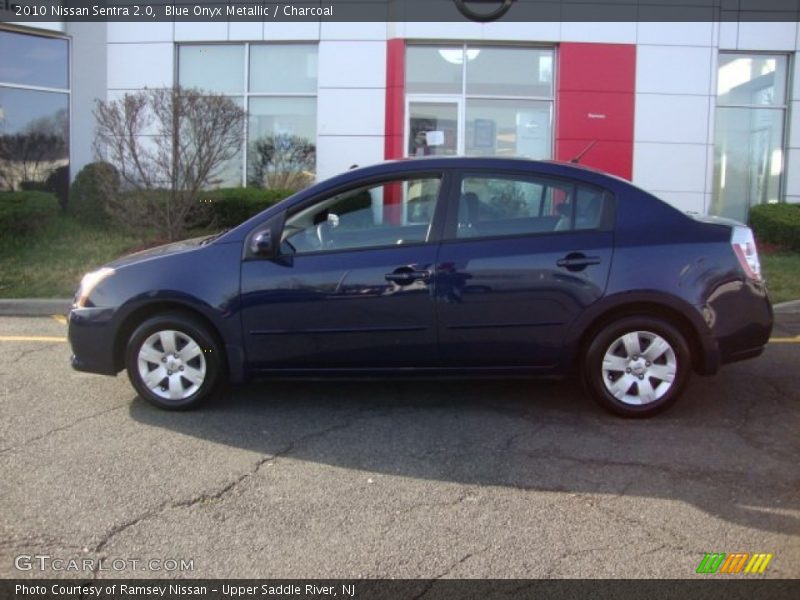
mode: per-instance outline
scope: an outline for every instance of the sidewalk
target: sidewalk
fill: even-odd
[[[0,316],[22,316],[26,317],[39,316],[48,316],[58,314],[66,315],[72,303],[72,299],[0,299]],[[800,314],[800,299],[773,305],[775,312],[781,314]]]
[[[72,299],[0,299],[0,316],[48,316],[58,314],[66,315],[72,303]]]

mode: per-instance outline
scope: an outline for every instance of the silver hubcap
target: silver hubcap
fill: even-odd
[[[656,401],[665,395],[672,386],[677,372],[677,360],[674,350],[666,340],[652,332],[638,331],[625,334],[613,342],[609,347],[603,359],[602,370],[603,381],[608,391],[618,400],[629,405],[645,405]]]
[[[202,348],[189,336],[183,332],[172,330],[165,330],[154,333],[145,340],[140,349],[138,356],[138,371],[142,381],[155,395],[166,400],[182,400],[194,394],[202,385],[206,376],[206,363]]]

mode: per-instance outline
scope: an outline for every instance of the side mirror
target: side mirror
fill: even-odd
[[[257,233],[251,240],[250,248],[252,253],[257,256],[267,258],[274,256],[274,246],[271,231],[269,230],[265,230]]]

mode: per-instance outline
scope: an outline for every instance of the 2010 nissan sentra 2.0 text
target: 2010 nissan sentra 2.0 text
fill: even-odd
[[[693,373],[714,374],[726,363],[758,356],[769,339],[773,318],[752,232],[739,222],[687,215],[622,179],[572,164],[496,158],[422,158],[355,169],[301,191],[230,230],[214,236],[172,244],[125,257],[84,276],[69,316],[69,336],[77,370],[113,375],[125,368],[139,396],[164,409],[184,409],[212,396],[223,381],[241,382],[254,377],[419,376],[578,376],[593,399],[620,416],[650,416],[674,404]]]

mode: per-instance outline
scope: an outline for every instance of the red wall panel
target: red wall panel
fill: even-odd
[[[556,100],[556,159],[569,161],[593,141],[597,143],[581,158],[581,164],[598,168],[628,179],[632,178],[636,53],[635,46],[622,44],[564,43],[559,46],[558,75],[558,86]]]
[[[389,39],[387,43],[387,62],[386,75],[387,79],[385,121],[385,146],[384,159],[390,159],[399,158],[403,156],[405,87],[405,41],[401,39]]]

